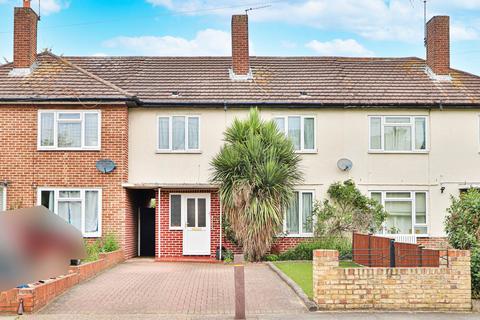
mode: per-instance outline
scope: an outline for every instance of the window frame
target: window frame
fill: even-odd
[[[101,110],[39,110],[37,118],[37,150],[42,151],[101,151],[101,140],[102,134],[101,130],[102,124],[102,115]],[[81,147],[58,147],[58,126],[59,122],[70,123],[77,122],[81,122]],[[41,146],[41,134],[42,130],[41,123],[41,115],[48,113],[54,113],[54,118],[53,137],[54,141],[53,146]],[[98,130],[97,146],[85,146],[85,114],[96,114],[98,117],[97,132]],[[80,119],[59,119],[59,114],[76,114],[80,114]]]
[[[312,227],[312,232],[303,232],[304,227],[303,222],[303,201],[300,201],[304,198],[301,196],[305,193],[309,193],[312,194],[312,213],[313,215],[313,210],[315,203],[316,198],[315,195],[315,191],[311,189],[295,189],[294,192],[298,192],[299,196],[299,233],[290,233],[287,229],[287,208],[285,208],[283,216],[283,228],[282,226],[283,237],[302,238],[309,238],[314,236],[315,218],[313,216]]]
[[[0,211],[6,211],[7,209],[7,186],[1,185],[0,188],[2,191],[2,206],[0,207]]]
[[[300,117],[300,149],[294,151],[297,153],[302,153],[307,154],[312,153],[317,153],[317,144],[316,146],[317,140],[317,120],[315,115],[305,115],[294,114],[290,115],[274,115],[272,120],[275,122],[276,119],[281,118],[284,120],[284,133],[288,138],[288,117]],[[313,144],[314,145],[313,149],[305,149],[304,146],[305,143],[304,138],[305,131],[304,122],[305,118],[312,118],[314,123]]]
[[[157,115],[156,120],[156,153],[201,153],[201,119],[200,115],[188,115],[181,114],[177,115]],[[185,117],[185,149],[181,150],[173,150],[173,125],[172,127],[174,117]],[[189,141],[188,136],[188,129],[189,131],[188,120],[191,118],[198,118],[198,148],[194,149],[190,149],[188,146]],[[160,118],[169,118],[169,135],[168,139],[169,143],[169,149],[161,149],[159,136],[160,132],[160,126],[159,122]]]
[[[169,231],[184,231],[187,227],[186,222],[187,216],[186,218],[187,210],[186,203],[186,199],[192,198],[196,200],[195,204],[197,207],[198,199],[201,198],[207,198],[206,205],[206,227],[210,225],[210,232],[212,232],[211,227],[211,220],[207,221],[209,219],[211,219],[211,206],[210,208],[211,194],[209,193],[183,193],[173,192],[169,194],[169,202],[168,221]],[[180,206],[180,217],[181,221],[180,226],[172,226],[172,221],[171,217],[172,209],[172,196],[180,196],[181,201]],[[198,219],[198,215],[196,215],[196,219]]]
[[[429,115],[368,115],[368,152],[371,153],[420,153],[418,154],[427,153],[430,151],[429,146]],[[385,150],[385,126],[395,126],[394,124],[386,123],[385,118],[393,118],[409,118],[410,120],[409,124],[403,123],[399,123],[395,125],[397,126],[410,127],[411,131],[411,150]],[[425,119],[425,149],[416,149],[416,137],[415,120],[418,118]],[[380,118],[381,140],[381,147],[377,149],[372,148],[372,129],[371,122],[372,118]]]
[[[102,236],[102,215],[103,209],[102,205],[103,201],[101,188],[73,188],[51,187],[42,187],[37,189],[37,205],[41,206],[41,196],[42,192],[54,192],[54,208],[53,212],[58,216],[58,203],[60,198],[58,194],[62,191],[72,192],[73,191],[80,191],[80,198],[65,198],[69,200],[74,200],[81,201],[81,218],[82,230],[79,230],[84,238],[98,238]],[[85,232],[85,193],[88,191],[94,191],[98,192],[98,232]]]
[[[411,201],[412,213],[411,211],[412,233],[410,234],[403,234],[405,233],[394,234],[387,232],[386,220],[382,226],[382,230],[378,234],[391,236],[396,235],[406,235],[420,237],[429,237],[429,192],[425,190],[413,190],[415,191],[407,190],[370,190],[369,193],[369,197],[372,198],[372,193],[381,193],[381,204],[385,209],[385,204],[386,200],[389,202],[404,202]],[[421,193],[425,194],[425,223],[416,223],[416,193]],[[410,193],[410,198],[390,198],[386,199],[386,193]],[[415,233],[415,228],[426,228],[426,233]]]

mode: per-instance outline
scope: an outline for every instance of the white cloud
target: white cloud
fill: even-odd
[[[316,40],[311,41],[305,45],[306,47],[312,49],[318,54],[326,56],[372,56],[375,54],[364,47],[354,39],[334,39],[334,40],[323,42]]]
[[[292,41],[286,40],[284,40],[280,42],[281,47],[282,47],[286,49],[293,49],[297,47],[297,43]]]
[[[459,24],[454,24],[452,25],[451,26],[451,39],[455,41],[470,40],[475,40],[479,39],[479,32],[475,29],[471,27],[467,27],[463,25]]]
[[[41,0],[40,13],[42,15],[47,15],[61,11],[61,10],[69,7],[69,1],[65,0]],[[21,6],[22,4],[20,0],[0,0],[0,4],[3,3],[9,4],[13,6]],[[32,9],[38,12],[39,6],[39,0],[33,0],[31,4]]]
[[[100,53],[95,53],[90,56],[97,57],[104,57],[109,56],[105,53],[104,53],[98,52]]]
[[[271,7],[255,11],[250,14],[250,19],[257,21],[267,21],[284,22],[297,25],[304,25],[325,30],[331,30],[351,32],[368,39],[377,40],[390,40],[417,43],[423,41],[423,1],[395,0],[386,1],[382,0],[295,0],[282,2],[274,2]],[[235,13],[242,13],[244,9],[256,3],[261,4],[260,0],[252,0],[247,4],[238,0],[145,0],[154,5],[163,6],[175,12],[188,11],[192,14],[203,15],[220,15],[226,18]],[[448,14],[455,10],[471,10],[480,8],[480,0],[438,0],[429,2],[429,16],[436,14]],[[474,32],[480,32],[474,25],[468,25],[468,21],[463,21],[466,26],[461,30],[457,26],[452,40],[462,40],[471,39]],[[213,10],[216,8],[225,8],[218,10]],[[196,14],[190,12],[197,10]],[[225,7],[233,7],[226,10]]]
[[[104,46],[112,48],[122,48],[132,53],[144,55],[171,56],[226,56],[231,54],[231,41],[230,34],[223,31],[211,29],[207,29],[198,32],[194,39],[189,40],[184,38],[171,36],[161,36],[118,37],[105,41]]]

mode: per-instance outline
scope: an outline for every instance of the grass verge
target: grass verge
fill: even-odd
[[[307,296],[311,299],[313,298],[313,270],[312,261],[278,261],[274,262],[275,266],[276,266],[296,283],[300,286]],[[348,268],[363,267],[351,261],[340,261],[339,266],[343,268]]]

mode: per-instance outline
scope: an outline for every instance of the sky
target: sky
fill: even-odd
[[[69,56],[76,55],[113,55],[206,56],[231,55],[230,24],[231,15],[244,13],[247,8],[258,8],[249,12],[251,54],[262,56],[354,56],[399,57],[414,56],[425,58],[425,49],[423,43],[423,0],[195,0],[41,0],[38,50],[50,49],[56,54]],[[435,15],[449,15],[451,19],[451,66],[480,76],[480,0],[427,0],[427,19]],[[22,5],[22,0],[0,0],[0,63],[12,60],[13,36],[13,7]],[[38,0],[33,0],[32,7],[38,12]]]

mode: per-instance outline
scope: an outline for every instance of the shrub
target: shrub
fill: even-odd
[[[379,230],[386,218],[387,214],[382,205],[375,200],[368,197],[361,193],[352,180],[348,180],[343,182],[337,182],[331,185],[327,191],[329,198],[322,202],[315,203],[313,211],[314,230],[317,237],[334,236],[341,237],[354,231],[366,233],[375,232]]]
[[[81,261],[88,262],[90,262],[95,261],[99,259],[99,254],[101,251],[101,245],[99,241],[98,240],[94,242],[88,242],[84,240],[85,249],[87,254],[87,257]]]
[[[471,267],[472,289],[472,296],[480,297],[480,191],[474,189],[470,189],[458,198],[451,196],[451,206],[447,209],[448,215],[445,221],[445,229],[447,233],[449,242],[452,247],[456,249],[471,250]]]
[[[265,256],[265,260],[268,261],[272,262],[277,261],[279,260],[279,256],[275,254],[269,254]]]
[[[338,250],[341,258],[344,259],[351,257],[352,248],[351,244],[351,240],[347,238],[331,237],[324,237],[322,238],[317,238],[311,242],[304,242],[299,244],[295,247],[284,252],[278,255],[278,260],[313,260],[313,251],[319,249]]]
[[[471,266],[472,288],[472,296],[475,298],[480,299],[480,249],[479,247],[475,247],[471,252]]]
[[[102,252],[112,252],[118,250],[120,247],[117,240],[116,239],[115,235],[111,234],[107,234],[103,240],[103,243]]]

